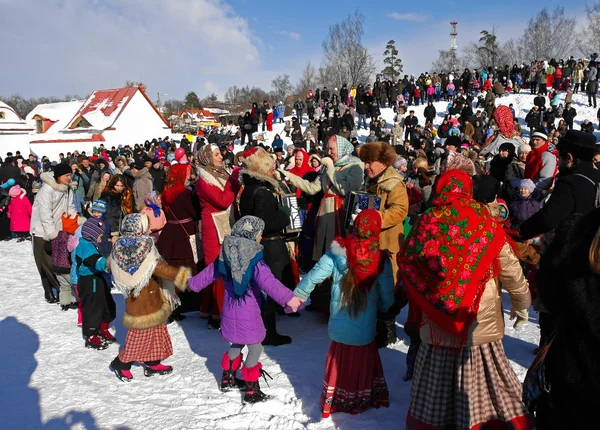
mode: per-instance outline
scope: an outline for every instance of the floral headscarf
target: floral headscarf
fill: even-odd
[[[162,202],[165,209],[172,205],[180,194],[187,189],[186,184],[190,176],[191,170],[191,164],[176,164],[171,166],[165,180],[165,184],[162,195]]]
[[[363,292],[367,292],[371,290],[379,274],[382,270],[382,265],[385,260],[382,256],[379,246],[379,239],[382,228],[382,218],[379,212],[373,209],[368,209],[360,212],[353,223],[355,235],[349,235],[347,238],[337,237],[333,241],[346,250],[346,255],[348,263],[348,276],[353,276],[355,285]]]
[[[125,297],[132,293],[134,297],[138,297],[141,291],[147,286],[157,264],[162,259],[151,237],[147,235],[149,224],[148,215],[138,213],[127,215],[123,220],[121,228],[121,236],[114,245],[111,253],[110,266],[115,286],[122,292]]]
[[[458,339],[455,346],[461,346],[467,340],[469,327],[476,317],[480,301],[486,282],[497,274],[496,259],[507,238],[499,223],[490,216],[486,207],[472,199],[473,187],[471,178],[464,171],[450,170],[440,177],[436,186],[437,197],[433,206],[420,217],[408,236],[405,246],[398,257],[399,271],[406,285],[409,296],[435,325],[441,328],[443,333],[431,326],[433,343],[438,345],[448,333]]]
[[[212,156],[213,150],[219,150],[218,146],[214,145],[206,145],[202,147],[198,153],[198,160],[201,167],[208,172],[218,180],[224,186],[230,176],[227,172],[222,166],[218,167],[214,166]]]
[[[335,135],[329,140],[335,140],[337,144],[337,152],[338,160],[333,164],[336,166],[343,166],[348,164],[352,162],[359,161],[358,158],[352,155],[354,148],[352,144],[345,138],[339,135]]]
[[[514,137],[519,133],[515,133],[514,120],[512,112],[509,107],[505,105],[501,105],[496,108],[493,115],[495,122],[497,125],[501,135],[506,138],[510,138]]]
[[[265,223],[262,219],[252,216],[244,216],[237,221],[232,228],[230,235],[225,237],[221,249],[217,263],[218,269],[225,279],[231,281],[233,286],[235,299],[240,299],[246,295],[249,287],[250,281],[253,277],[255,267],[263,258],[263,246],[255,240],[262,234],[265,227]]]

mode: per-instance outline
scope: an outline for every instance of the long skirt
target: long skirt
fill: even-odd
[[[171,339],[165,322],[155,327],[140,330],[134,329],[130,329],[127,334],[125,342],[125,348],[118,353],[119,360],[124,363],[161,361],[169,357],[173,354]]]
[[[516,430],[533,428],[533,423],[522,401],[522,386],[506,358],[501,340],[490,343],[471,347],[463,347],[460,352],[456,348],[440,347],[436,350],[433,345],[422,343],[419,349],[412,386],[410,406],[407,419],[406,429],[430,430],[453,429],[467,430],[478,429],[501,429],[510,428]]]
[[[380,357],[375,342],[364,346],[351,346],[333,341],[327,355],[322,395],[321,397],[322,417],[327,418],[331,413],[340,412],[355,414],[363,412],[371,407],[389,406],[389,394],[383,371]]]

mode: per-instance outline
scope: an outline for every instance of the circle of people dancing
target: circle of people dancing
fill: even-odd
[[[306,104],[295,102],[294,133],[302,135],[286,148],[278,134],[270,145],[253,139],[235,156],[231,133],[211,133],[196,140],[184,137],[179,144],[166,139],[108,150],[101,146],[89,157],[76,151],[56,163],[8,154],[0,168],[2,229],[21,241],[30,239],[46,302],[59,304],[64,312],[76,308],[86,348],[103,350],[116,340],[109,327],[116,316],[112,287],[125,296],[124,327],[128,329],[125,344],[109,366],[119,380],[132,381],[132,363],[141,363],[145,376],[170,374],[174,369],[162,362],[174,353],[166,324],[184,319],[187,312],[198,310],[210,329],[218,329],[226,342],[219,390],[242,390],[244,403],[267,401],[258,379],[271,377],[260,361],[264,346],[284,346],[293,340],[277,331],[277,319],[300,316],[300,309],[328,314],[331,345],[326,357],[321,403],[323,419],[336,412],[357,413],[391,404],[378,349],[397,342],[396,319],[406,305],[409,313],[403,327],[410,340],[404,380],[413,382],[406,428],[584,428],[593,417],[596,394],[600,394],[596,328],[600,261],[600,171],[595,167],[600,155],[593,133],[558,126],[552,109],[545,110],[525,142],[511,106],[504,106],[490,83],[507,83],[504,71],[488,69],[457,78],[446,75],[411,77],[400,91],[395,83],[376,81],[373,87],[309,92]],[[517,330],[528,322],[531,303],[539,314],[541,341],[523,384],[519,381],[504,352],[503,288],[511,300],[510,318]],[[273,109],[262,116],[257,104],[241,120],[237,137],[254,136],[256,116],[273,121]],[[414,112],[408,110],[420,85],[430,98],[424,113],[427,125],[422,133]],[[448,112],[437,132],[432,129],[433,100],[449,99]],[[364,145],[348,134],[367,124],[366,114],[371,112],[371,134]],[[395,125],[389,130],[378,109],[388,106],[396,111]],[[473,113],[474,95],[483,90],[485,111]],[[303,136],[300,125],[307,104],[309,124]],[[521,85],[537,90],[538,82],[520,78]],[[331,112],[333,121],[323,128],[313,120],[327,121]]]

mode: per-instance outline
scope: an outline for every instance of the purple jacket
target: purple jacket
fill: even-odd
[[[249,292],[241,299],[235,300],[233,294],[233,287],[230,282],[225,281],[225,294],[221,318],[221,335],[226,341],[243,345],[261,343],[267,334],[261,316],[260,304],[263,300],[262,291],[283,307],[294,297],[294,293],[287,288],[276,279],[264,261],[260,261],[255,267],[253,278],[250,282]],[[195,292],[199,292],[222,277],[217,268],[218,258],[214,263],[208,266],[201,272],[189,280],[189,288]]]
[[[512,219],[511,224],[513,229],[518,229],[522,223],[539,211],[539,202],[531,198],[531,196],[524,198],[518,195],[515,200],[511,203],[509,208],[510,212],[510,215]]]

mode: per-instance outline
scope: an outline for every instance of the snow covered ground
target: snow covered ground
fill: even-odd
[[[408,339],[400,326],[406,320],[406,310],[397,318],[398,332],[402,340],[391,348],[380,350],[387,382],[390,390],[390,407],[369,411],[360,415],[333,414],[329,419],[321,420],[319,402],[325,359],[330,342],[324,317],[304,311],[300,318],[279,317],[279,332],[293,336],[293,344],[280,347],[266,347],[262,360],[265,369],[274,379],[264,390],[274,397],[263,404],[243,405],[238,392],[222,393],[218,389],[218,379],[221,375],[220,358],[227,346],[217,331],[209,330],[196,313],[190,313],[185,321],[168,325],[175,352],[166,362],[175,368],[171,375],[145,378],[141,367],[133,367],[134,380],[130,383],[119,382],[108,367],[125,338],[126,332],[120,322],[124,309],[123,297],[115,293],[117,316],[113,328],[118,342],[102,352],[85,349],[80,329],[76,324],[76,310],[62,312],[58,306],[45,303],[40,280],[35,267],[30,244],[13,242],[0,242],[3,269],[0,275],[0,345],[3,350],[3,376],[0,385],[0,428],[7,429],[333,429],[403,429],[410,395],[410,382],[403,382]],[[539,329],[532,310],[531,322],[517,332],[507,323],[505,349],[513,367],[522,380],[533,357],[532,350],[537,345]],[[505,296],[505,309],[511,308]]]

